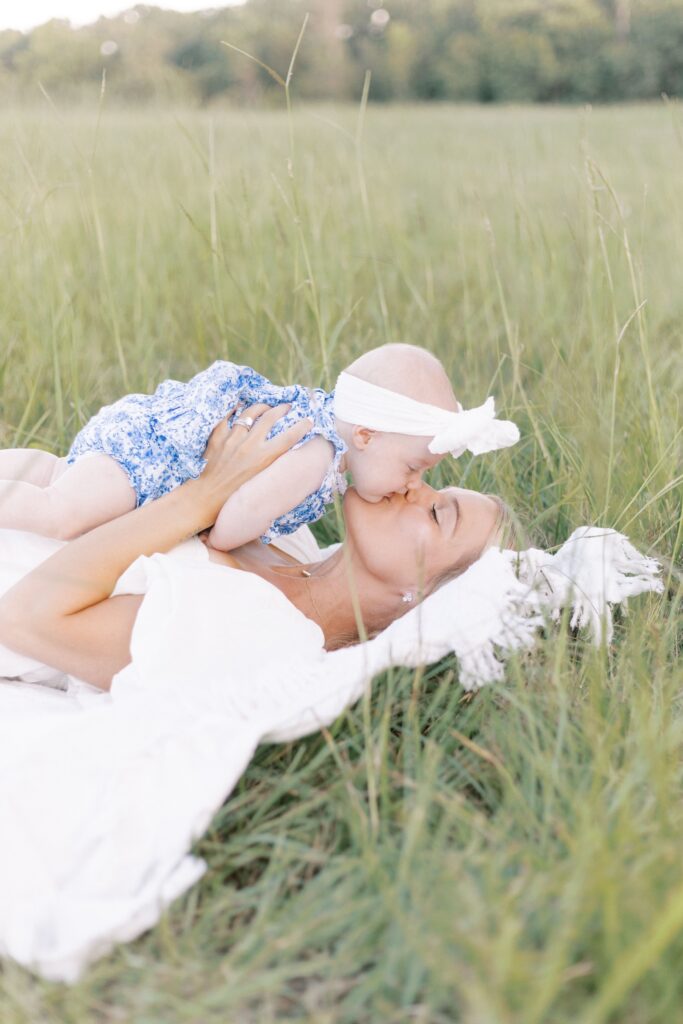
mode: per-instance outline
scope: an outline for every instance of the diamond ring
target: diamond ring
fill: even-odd
[[[248,431],[251,429],[255,421],[254,418],[248,416],[244,416],[236,419],[233,425],[237,425],[245,427]]]

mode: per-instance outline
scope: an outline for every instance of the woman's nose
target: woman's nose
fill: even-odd
[[[408,484],[404,497],[406,501],[413,503],[419,503],[424,500],[427,500],[429,495],[433,489],[420,478],[418,478],[415,484]]]
[[[414,486],[408,485],[404,495],[405,501],[410,502],[415,505],[422,503],[427,503],[433,500],[434,488],[429,486],[430,485],[420,478]]]

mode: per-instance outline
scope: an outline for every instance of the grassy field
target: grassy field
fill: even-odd
[[[584,521],[617,527],[642,549],[666,559],[667,598],[638,599],[619,621],[612,650],[596,652],[562,628],[547,637],[531,659],[511,663],[505,684],[465,701],[450,661],[420,673],[396,672],[377,680],[371,700],[349,712],[328,735],[261,751],[197,848],[211,866],[204,880],[148,936],[102,960],[72,989],[41,983],[9,964],[0,973],[1,1023],[264,1024],[278,1020],[329,1024],[602,1024],[670,1024],[683,1020],[683,728],[680,661],[681,454],[679,405],[683,387],[683,190],[683,113],[675,106],[601,110],[422,108],[356,110],[325,108],[282,113],[102,112],[61,113],[46,106],[44,112],[0,112],[0,445],[42,445],[63,453],[76,429],[102,404],[129,390],[148,390],[166,376],[187,377],[218,356],[251,363],[277,380],[328,384],[351,357],[385,340],[418,341],[442,356],[464,405],[479,404],[491,390],[524,436],[512,451],[440,466],[432,480],[499,492],[511,504],[534,542],[553,546]],[[335,536],[333,518],[321,535]]]

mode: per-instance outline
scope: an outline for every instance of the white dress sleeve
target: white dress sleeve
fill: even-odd
[[[2,595],[24,576],[61,548],[65,542],[23,531],[0,529],[0,595]],[[34,659],[14,652],[0,644],[0,680],[13,680],[44,685],[59,689],[67,689],[69,679],[61,672]],[[121,594],[140,594],[146,591],[146,577],[138,559],[120,578],[113,592],[113,596]],[[208,563],[208,552],[200,540],[194,536],[176,546],[166,557],[175,561]]]

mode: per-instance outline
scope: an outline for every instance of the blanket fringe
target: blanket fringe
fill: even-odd
[[[398,664],[416,665],[437,660],[453,651],[460,666],[460,680],[465,690],[474,690],[503,677],[503,660],[513,652],[531,646],[539,629],[550,620],[557,620],[565,607],[571,608],[571,628],[587,628],[595,645],[611,641],[613,632],[611,605],[626,604],[628,598],[647,591],[662,592],[659,562],[638,552],[625,536],[613,530],[586,526],[576,529],[554,555],[536,548],[521,552],[491,550],[462,575],[425,599],[420,605],[385,629],[374,641],[373,659],[378,669]]]

